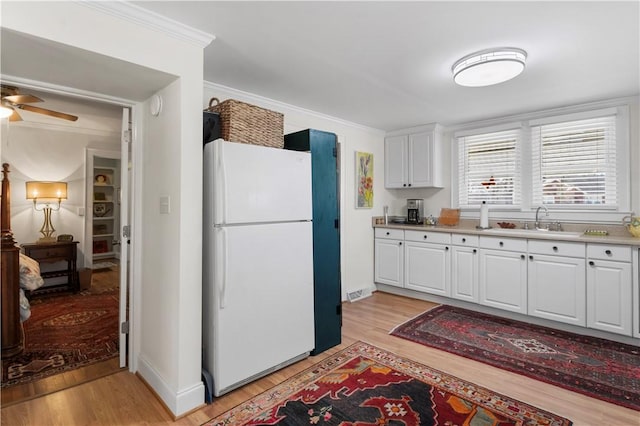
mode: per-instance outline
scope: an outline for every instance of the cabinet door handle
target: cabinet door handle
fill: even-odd
[[[426,235],[424,235],[423,238],[426,239],[429,237]]]
[[[409,188],[412,184],[408,184]]]
[[[553,246],[553,248],[552,248],[554,252],[557,252],[558,251],[558,247],[557,246]]]
[[[403,183],[403,187],[406,187],[408,185],[404,184]]]
[[[611,256],[612,253],[611,250],[605,250],[605,254],[609,256]]]
[[[390,235],[390,232],[386,232],[386,235]]]
[[[523,254],[522,253],[520,257],[523,261],[525,259],[525,255]]]
[[[401,242],[399,242],[400,247],[403,243]]]
[[[592,266],[596,265],[595,264],[593,261],[589,261],[589,265]]]
[[[465,243],[466,242],[466,238],[462,238],[462,242]]]
[[[475,249],[473,249],[473,253],[476,253],[478,251]]]
[[[530,260],[533,260],[533,256],[531,254],[529,257]],[[524,258],[524,255],[523,256]]]
[[[448,251],[449,249],[448,245],[447,247],[446,245],[445,250]]]
[[[502,248],[504,244],[501,240],[499,243],[500,248],[501,246]]]

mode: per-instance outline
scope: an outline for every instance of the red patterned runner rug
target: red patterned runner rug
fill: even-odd
[[[327,358],[316,365],[206,423],[207,426],[235,425],[286,425],[295,426],[312,424],[341,426],[424,425],[572,425],[571,421],[532,406],[499,394],[362,342],[357,342],[348,348]]]
[[[450,306],[443,305],[432,309],[395,328],[391,334],[428,346],[462,356],[592,397],[640,411],[640,347],[633,346],[534,325]]]
[[[23,323],[25,336],[25,350],[19,355],[2,361],[2,388],[18,384],[26,383],[118,356],[118,323],[119,307],[117,289],[97,294],[88,291],[68,296],[55,296],[38,299],[32,303],[32,316]]]

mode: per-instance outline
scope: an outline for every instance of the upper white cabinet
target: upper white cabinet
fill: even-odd
[[[424,126],[405,131],[398,131],[390,133],[385,139],[385,188],[443,187],[442,154],[442,139],[440,125],[436,125]]]

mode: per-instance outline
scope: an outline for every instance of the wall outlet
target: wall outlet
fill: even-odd
[[[77,215],[80,216],[84,216],[85,214],[85,207],[78,207],[76,209],[77,211]]]

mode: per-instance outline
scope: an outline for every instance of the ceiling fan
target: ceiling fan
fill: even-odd
[[[17,110],[23,110],[42,114],[71,121],[75,121],[79,118],[76,116],[35,106],[29,104],[44,101],[40,98],[30,94],[21,94],[19,89],[16,87],[2,84],[1,87],[1,106],[5,109],[10,109],[14,111],[9,116],[9,121],[23,121]]]

